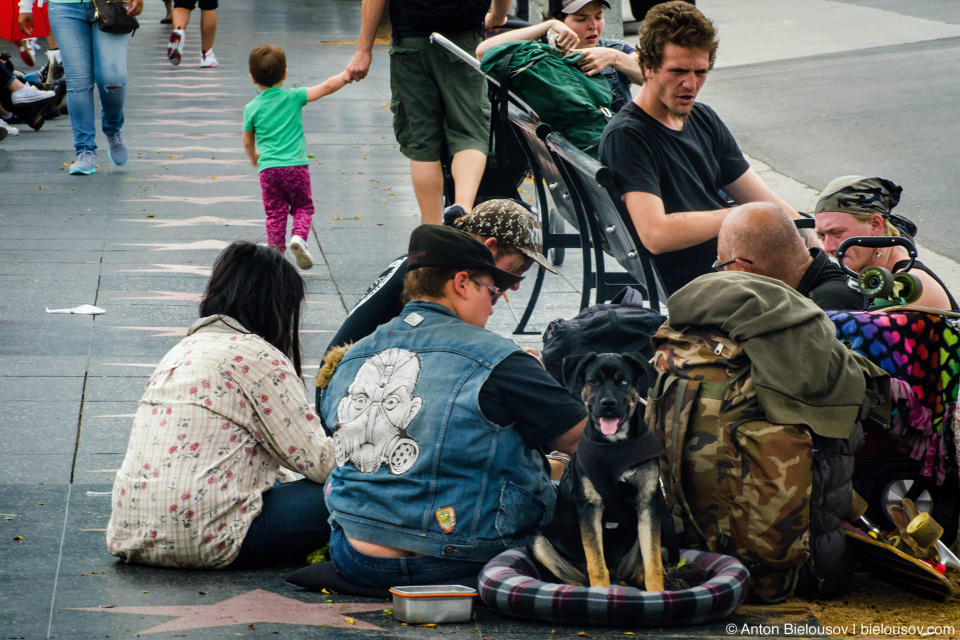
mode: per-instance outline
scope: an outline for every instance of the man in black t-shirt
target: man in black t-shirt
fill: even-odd
[[[653,255],[670,294],[694,278],[708,272],[716,254],[716,236],[729,208],[728,197],[741,204],[756,201],[775,202],[796,217],[796,210],[773,193],[746,161],[730,131],[710,107],[694,101],[714,63],[718,44],[715,27],[693,5],[677,0],[651,8],[641,26],[638,53],[646,81],[636,96],[608,123],[600,142],[600,160],[611,169],[642,243]]]
[[[825,310],[863,310],[864,297],[848,285],[848,277],[820,248],[808,249],[788,213],[775,203],[759,202],[740,206],[730,211],[721,226],[718,238],[716,270],[744,271],[777,279],[790,286]]]

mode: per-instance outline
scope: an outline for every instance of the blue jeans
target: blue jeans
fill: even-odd
[[[469,577],[477,576],[485,563],[446,559],[426,556],[399,557],[401,558],[370,556],[355,549],[349,542],[342,528],[336,526],[331,533],[330,544],[331,557],[338,572],[356,584],[378,588],[389,588],[395,586],[441,584]]]
[[[121,132],[124,121],[123,107],[126,87],[128,34],[120,35],[105,33],[97,29],[92,1],[78,3],[48,3],[49,20],[60,48],[67,87],[67,101],[73,132],[73,142],[77,153],[96,150],[93,87],[97,85],[101,104],[101,128],[106,137]]]
[[[229,568],[246,568],[288,563],[304,564],[307,555],[323,547],[329,539],[330,527],[328,523],[329,515],[324,501],[323,486],[306,479],[277,485],[263,494],[263,507],[261,512],[254,520],[243,542],[237,558]]]

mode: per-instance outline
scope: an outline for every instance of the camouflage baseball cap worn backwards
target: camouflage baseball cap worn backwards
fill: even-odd
[[[912,238],[916,235],[917,229],[916,224],[901,215],[892,213],[892,209],[899,203],[902,187],[891,181],[880,177],[844,176],[832,181],[825,187],[813,211],[814,215],[823,212],[837,212],[855,215],[879,215],[888,221],[905,236]]]
[[[537,219],[520,204],[511,199],[495,199],[486,201],[474,207],[473,212],[454,221],[455,227],[479,236],[496,238],[500,243],[513,247],[556,275],[556,269],[543,254],[543,244],[541,227]]]

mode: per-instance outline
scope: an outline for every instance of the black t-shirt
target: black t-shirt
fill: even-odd
[[[665,126],[631,101],[618,112],[604,130],[600,143],[600,161],[613,171],[621,195],[633,191],[650,193],[662,199],[666,214],[690,211],[707,211],[728,208],[728,204],[720,192],[723,188],[739,178],[750,168],[730,131],[711,108],[696,102],[681,131],[675,131]],[[671,294],[695,278],[711,271],[710,267],[717,255],[716,238],[689,248],[654,256],[654,260]]]
[[[458,24],[451,26],[438,23],[444,20],[428,13],[418,14],[417,2],[411,3],[401,0],[389,0],[389,14],[391,22],[391,35],[395,41],[410,37],[425,37],[436,31],[447,34],[454,33],[461,33],[470,31],[481,32],[483,28],[486,11],[478,2],[472,2],[477,7],[464,7],[462,11],[456,14]],[[432,0],[433,4],[455,5],[465,0]],[[443,7],[438,11],[441,16],[449,12]],[[423,0],[418,4],[428,4],[427,0]]]
[[[530,448],[542,447],[574,426],[587,416],[585,406],[548,374],[535,358],[520,351],[508,356],[496,366],[482,386],[479,395],[480,410],[486,418],[497,425],[506,426],[512,423]]]
[[[377,277],[354,307],[328,346],[326,350],[353,342],[369,335],[380,325],[400,315],[403,308],[401,301],[404,279],[407,272],[406,254],[397,258]]]
[[[848,277],[837,264],[833,263],[825,252],[817,248],[809,249],[813,261],[806,271],[797,287],[798,292],[815,302],[823,310],[864,310],[864,298],[860,293],[849,286]]]

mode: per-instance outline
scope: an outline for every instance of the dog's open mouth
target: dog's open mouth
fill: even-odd
[[[606,436],[611,436],[617,433],[621,420],[620,418],[614,417],[601,417],[597,419],[601,433]]]

